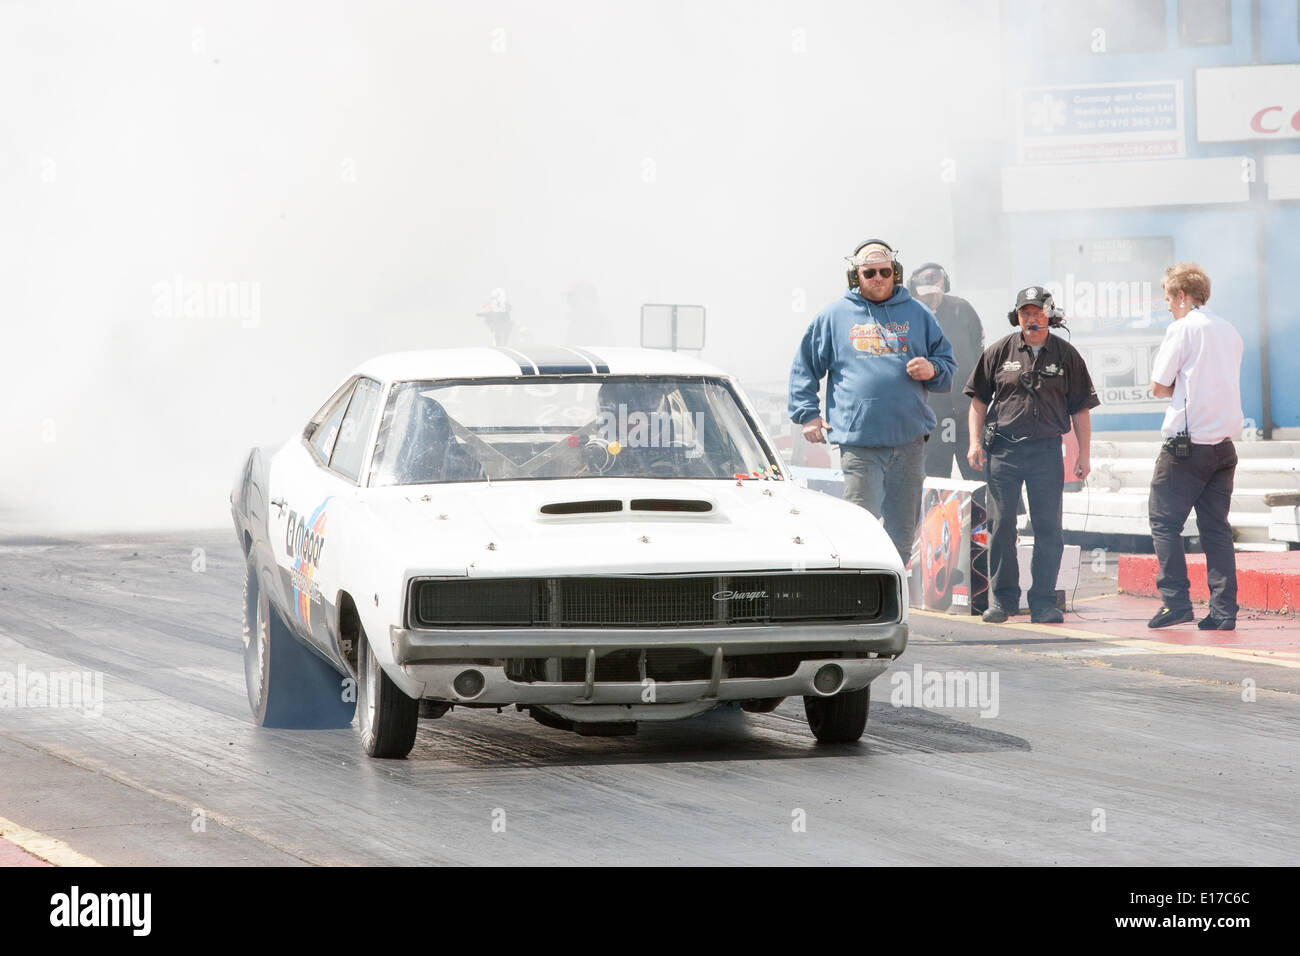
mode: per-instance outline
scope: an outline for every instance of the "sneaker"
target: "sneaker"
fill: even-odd
[[[1211,614],[1198,621],[1198,629],[1203,630],[1223,630],[1230,631],[1235,630],[1236,623],[1235,618],[1219,618]]]
[[[983,622],[996,624],[1005,623],[1008,618],[1008,612],[1000,606],[995,604],[990,604],[987,610],[983,613],[982,618]]]
[[[1148,621],[1147,628],[1154,629],[1194,621],[1194,611],[1190,608],[1179,610],[1172,610],[1166,606],[1162,606],[1159,612]]]
[[[1058,624],[1064,621],[1063,615],[1059,608],[1052,606],[1047,607],[1035,610],[1031,609],[1030,616],[1032,623],[1047,623]]]

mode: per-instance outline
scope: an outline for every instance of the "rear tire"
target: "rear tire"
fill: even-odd
[[[420,701],[408,696],[388,678],[376,659],[366,634],[361,630],[358,658],[358,680],[359,688],[357,713],[363,748],[368,756],[376,758],[402,759],[406,757],[414,746],[418,725]]]
[[[859,740],[864,733],[869,711],[870,689],[869,685],[859,690],[842,692],[828,698],[809,696],[804,697],[805,712],[812,732],[820,743],[850,743]]]
[[[245,677],[250,708],[257,724],[269,728],[296,729],[338,729],[350,726],[356,709],[355,694],[347,692],[343,675],[323,659],[296,640],[271,604],[266,589],[258,578],[255,561],[251,555],[247,562],[243,607],[243,645]]]

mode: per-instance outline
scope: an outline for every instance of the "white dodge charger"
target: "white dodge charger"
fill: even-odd
[[[908,636],[906,583],[899,557],[877,520],[863,509],[793,483],[736,381],[696,359],[665,351],[477,348],[392,354],[367,362],[338,387],[301,431],[279,447],[251,450],[232,490],[232,514],[247,562],[243,640],[248,697],[255,719],[267,727],[345,727],[357,716],[364,748],[371,757],[405,757],[414,745],[419,717],[439,717],[452,707],[495,708],[513,704],[547,726],[589,734],[635,733],[638,722],[687,718],[728,703],[761,713],[798,694],[818,741],[855,742],[865,730],[871,682],[904,650]]]

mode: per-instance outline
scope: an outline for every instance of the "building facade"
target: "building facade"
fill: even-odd
[[[1300,2],[1289,0],[1074,0],[1068,3],[1008,0],[1000,6],[1003,80],[1000,232],[1009,263],[1008,288],[1047,281],[1068,315],[1071,340],[1086,357],[1103,404],[1094,415],[1094,429],[1107,432],[1158,430],[1165,404],[1150,394],[1150,362],[1170,320],[1160,285],[1165,266],[1187,258],[1202,263],[1213,280],[1211,307],[1238,328],[1246,344],[1241,386],[1248,438],[1300,438],[1300,287]]]

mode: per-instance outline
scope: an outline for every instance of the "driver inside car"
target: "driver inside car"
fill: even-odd
[[[596,454],[595,470],[627,475],[679,477],[684,458],[689,456],[693,445],[683,425],[687,413],[674,398],[677,394],[676,385],[639,381],[635,382],[610,382],[602,385],[598,398],[599,410],[598,427],[591,443],[609,452],[608,460]]]

